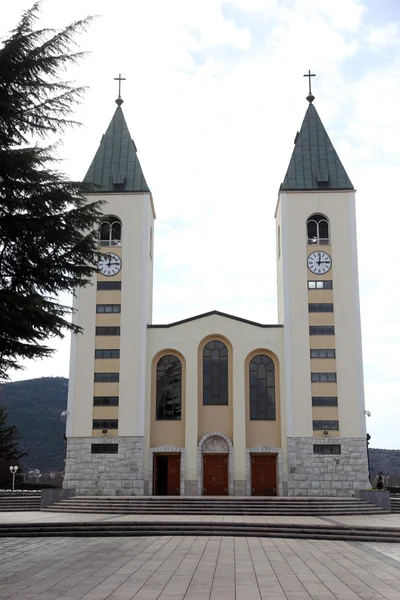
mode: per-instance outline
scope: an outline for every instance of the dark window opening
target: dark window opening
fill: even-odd
[[[98,281],[97,284],[97,290],[121,290],[121,281]]]
[[[99,242],[100,246],[122,246],[122,225],[120,220],[112,217],[110,217],[101,223],[99,231]],[[114,190],[116,190],[115,185],[126,185],[124,184],[114,184]]]
[[[250,389],[250,420],[276,420],[275,409],[275,377],[274,364],[271,358],[265,355],[257,355],[251,361],[249,367]]]
[[[333,303],[309,303],[308,306],[310,314],[312,312],[321,312],[325,313],[329,312],[332,313],[334,312]]]
[[[182,409],[181,403],[182,389],[182,364],[178,357],[171,355],[165,355],[157,362],[156,387],[156,420],[180,420]]]
[[[117,419],[103,420],[94,419],[93,422],[93,426],[92,424],[93,429],[109,430],[110,429],[118,429],[118,421]]]
[[[99,313],[120,313],[121,311],[121,304],[97,304],[96,307],[96,312]]]
[[[339,444],[314,444],[313,446],[313,450],[314,454],[331,454],[340,455],[341,453],[341,445]]]
[[[94,376],[94,382],[119,382],[119,373],[95,373]]]
[[[107,454],[117,454],[118,452],[118,444],[114,443],[105,443],[103,444],[91,444],[91,453],[94,454],[98,454],[102,453]]]
[[[333,335],[335,334],[335,330],[334,326],[310,326],[309,329],[309,334],[312,335]]]
[[[334,407],[338,406],[338,398],[336,397],[317,397],[313,396],[312,399],[312,406],[327,406]]]
[[[339,430],[339,422],[337,421],[320,421],[314,420],[313,423],[313,430]]]
[[[96,335],[99,336],[119,336],[120,334],[120,327],[112,326],[97,326],[96,329]]]
[[[314,382],[336,382],[337,378],[337,377],[336,373],[311,373],[311,381]]]
[[[335,349],[311,349],[310,352],[310,357],[313,358],[336,358],[336,353]]]
[[[203,354],[203,405],[228,405],[228,350],[224,343],[217,341],[211,341],[204,347]]]
[[[315,214],[310,217],[307,221],[307,245],[327,245],[330,243],[329,234],[329,224],[327,218],[323,215],[319,214]],[[326,187],[324,182],[321,182],[322,186],[320,187]]]
[[[94,398],[93,405],[96,406],[118,406],[119,404],[119,397],[117,396],[95,396]]]
[[[118,349],[96,349],[95,352],[95,358],[98,359],[116,359],[120,358],[120,350]]]

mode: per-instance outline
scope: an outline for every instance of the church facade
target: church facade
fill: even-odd
[[[279,193],[275,213],[277,249],[278,299],[278,324],[259,323],[214,311],[173,323],[157,324],[152,323],[154,212],[153,200],[122,112],[121,99],[84,180],[94,190],[86,194],[88,201],[104,199],[104,218],[99,231],[100,261],[92,285],[76,290],[74,320],[85,332],[72,338],[66,435],[67,443],[64,488],[75,488],[78,494],[115,495],[230,495],[351,496],[358,489],[369,488],[366,440],[356,238],[355,191],[311,100],[308,96],[309,104]]]

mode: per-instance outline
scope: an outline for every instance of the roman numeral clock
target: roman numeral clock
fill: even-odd
[[[114,276],[120,272],[122,264],[121,258],[117,255],[113,253],[104,253],[101,257],[98,262],[98,268],[100,273],[105,276],[109,277]]]
[[[311,253],[308,257],[307,261],[307,265],[310,271],[314,274],[324,274],[328,272],[331,268],[332,264],[332,260],[329,254],[325,252],[320,251],[316,251]]]

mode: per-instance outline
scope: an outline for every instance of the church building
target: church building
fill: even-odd
[[[215,310],[163,325],[152,321],[155,206],[122,111],[122,99],[118,96],[117,107],[84,180],[91,191],[86,194],[88,201],[103,200],[104,217],[99,230],[100,260],[92,284],[76,290],[74,322],[85,330],[72,338],[66,435],[67,443],[64,488],[76,488],[77,494],[122,495],[352,496],[355,490],[369,488],[365,419],[356,236],[355,190],[316,111],[311,93],[304,120],[295,138],[293,152],[279,191],[275,210],[278,314],[276,324],[259,323]]]

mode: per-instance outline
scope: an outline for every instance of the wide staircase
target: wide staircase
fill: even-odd
[[[20,492],[0,492],[0,512],[9,512],[32,511],[40,511],[41,507],[41,492]]]
[[[355,498],[301,497],[216,497],[135,497],[78,496],[65,499],[43,510],[51,512],[80,513],[126,514],[139,515],[209,515],[298,516],[363,515],[384,514],[388,512],[369,503]]]
[[[399,514],[400,512],[400,496],[392,496],[391,499],[391,512],[394,513]]]
[[[353,498],[241,498],[229,497],[85,497],[81,496],[66,499],[42,510],[42,520],[9,522],[0,524],[0,537],[55,537],[172,536],[218,536],[255,537],[376,542],[400,542],[400,530],[389,522],[378,518],[388,512],[366,502]],[[356,520],[348,519],[342,520],[339,515],[367,515]],[[115,515],[133,515],[120,518]],[[78,517],[74,517],[74,513],[83,513]]]

